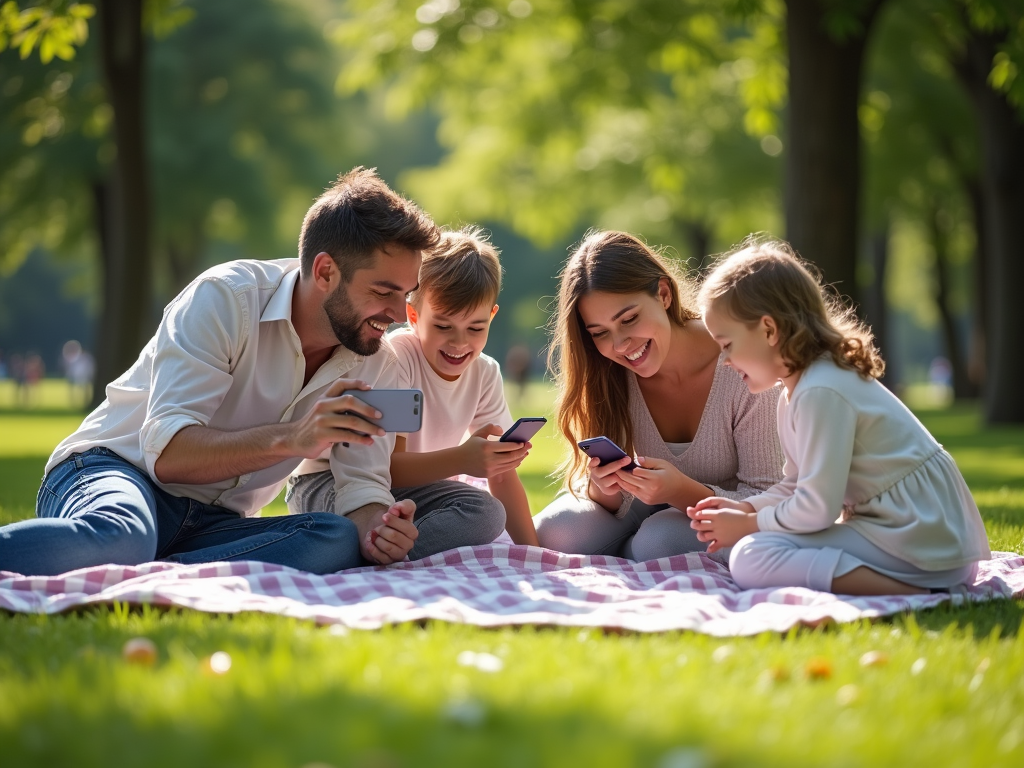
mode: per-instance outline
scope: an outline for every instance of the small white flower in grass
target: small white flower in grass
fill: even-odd
[[[339,624],[335,624],[330,626],[328,632],[331,636],[344,637],[349,634],[349,630],[344,626]]]
[[[486,718],[486,710],[483,704],[473,699],[458,699],[449,702],[444,708],[443,713],[445,718],[466,727],[479,727]]]
[[[712,655],[712,659],[717,663],[720,663],[728,659],[734,652],[733,646],[728,645],[724,645],[715,649]]]
[[[462,651],[457,658],[457,663],[462,666],[474,667],[483,672],[494,673],[501,671],[504,665],[503,661],[498,657],[492,654],[484,652],[478,653],[471,651]]]
[[[969,684],[968,689],[971,692],[975,692],[982,684],[984,679],[984,675],[979,673],[974,675]]]
[[[911,674],[915,676],[920,674],[924,670],[927,665],[927,660],[923,657],[917,659],[912,665],[910,670]]]
[[[232,663],[231,657],[227,652],[219,651],[211,655],[208,663],[211,672],[220,675],[227,673],[231,669]]]
[[[839,688],[836,694],[836,700],[839,705],[845,707],[855,704],[859,698],[860,692],[857,686],[852,684],[848,684]]]
[[[681,747],[674,749],[663,755],[657,764],[657,768],[705,768],[711,764],[711,762],[705,752],[698,748]]]

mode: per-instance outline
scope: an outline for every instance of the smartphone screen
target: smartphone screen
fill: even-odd
[[[519,442],[524,443],[529,441],[543,426],[548,420],[543,417],[524,417],[517,420],[499,439],[499,441],[508,442]]]
[[[622,459],[629,455],[611,440],[604,436],[600,436],[578,442],[578,446],[590,457],[599,459],[601,465]],[[623,468],[628,471],[632,471],[637,465],[632,461]]]

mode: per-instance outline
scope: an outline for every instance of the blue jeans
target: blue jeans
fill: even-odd
[[[170,494],[158,487],[145,472],[104,447],[73,455],[53,468],[44,479],[37,497],[36,518],[0,527],[0,569],[30,575],[53,575],[85,567],[106,564],[132,565],[159,559],[188,564],[232,560],[254,560],[283,565],[321,574],[363,565],[356,526],[346,518],[327,513],[265,518],[245,518],[230,510]]]

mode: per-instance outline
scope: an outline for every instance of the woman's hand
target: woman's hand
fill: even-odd
[[[743,537],[759,530],[756,515],[733,508],[734,509],[709,507],[702,509],[688,507],[686,511],[691,520],[691,528],[697,531],[697,539],[708,544],[707,552],[712,553],[735,544]]]
[[[628,456],[601,466],[599,458],[592,458],[588,465],[590,481],[597,490],[604,496],[611,496],[619,494],[623,491],[621,484],[624,477],[628,477],[629,473],[622,469],[632,461]]]
[[[621,489],[632,494],[644,503],[649,505],[667,503],[677,507],[675,500],[680,495],[684,482],[689,478],[668,461],[645,457],[638,457],[637,462],[639,466],[631,472],[620,472],[619,482]]]

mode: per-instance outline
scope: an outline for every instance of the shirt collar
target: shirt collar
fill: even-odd
[[[260,318],[260,322],[286,321],[291,323],[292,311],[292,301],[294,290],[299,278],[300,268],[294,268],[285,274],[264,310]]]

